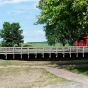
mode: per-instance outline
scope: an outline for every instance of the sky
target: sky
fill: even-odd
[[[41,42],[46,41],[45,32],[43,30],[43,25],[34,25],[34,22],[38,21],[37,20],[36,15],[39,15],[40,13],[40,11],[37,7],[36,9],[36,5],[38,5],[39,0],[0,0],[0,18],[1,16],[0,21],[0,29],[4,28],[3,27],[3,23],[5,22],[9,22],[11,23],[15,22],[20,24],[22,31],[23,29],[23,34],[22,34],[24,37],[24,42]]]

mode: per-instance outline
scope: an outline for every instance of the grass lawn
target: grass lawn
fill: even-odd
[[[78,60],[64,61],[24,61],[10,60],[0,60],[0,66],[7,66],[11,65],[22,66],[38,66],[51,65],[58,65],[56,66],[61,65],[77,65],[84,64],[88,64],[88,60]]]
[[[47,46],[49,46],[48,43],[44,42],[31,42],[33,43],[28,43],[22,44],[22,46],[25,45],[30,45],[34,47],[39,47],[44,46],[42,47]],[[56,43],[55,47],[56,46],[60,46],[61,44],[60,43]]]
[[[32,68],[28,67],[22,68],[16,68],[12,67],[14,68],[0,68],[0,88],[30,88],[39,87],[37,88],[42,87],[49,85],[58,84],[60,84],[66,82],[67,82],[67,80],[62,78],[60,78],[48,72],[44,69],[40,68]]]
[[[81,68],[70,68],[66,70],[68,70],[74,73],[81,74],[88,76],[88,67],[85,67]]]
[[[44,69],[42,68],[31,68],[31,66],[34,66],[39,65],[40,61],[38,64],[38,62],[34,62],[33,64],[33,62],[21,61],[6,61],[0,60],[0,88],[38,88],[42,87],[40,88],[50,85],[59,84],[67,82],[71,82],[63,78],[58,77],[50,73]],[[43,63],[42,61],[41,64],[45,64],[45,62]],[[7,67],[8,66],[10,67]]]
[[[88,60],[70,60],[66,61],[51,61],[50,64],[63,65],[77,65],[84,64],[88,64]]]
[[[20,66],[42,66],[47,65],[51,65],[53,64],[49,61],[23,61],[11,60],[0,60],[0,66],[9,66],[13,65]],[[55,63],[54,62],[54,64],[55,64]]]
[[[41,46],[39,47],[44,46],[42,47],[46,46],[49,46],[47,42],[32,42],[28,43],[22,44],[22,46],[25,45],[30,45],[34,47],[38,47]],[[59,43],[56,43],[55,46],[63,46]],[[69,46],[69,44],[66,44],[66,46]]]
[[[61,61],[55,62],[51,62],[52,64],[56,64],[61,66],[62,65],[67,65],[67,67],[65,69],[74,73],[81,74],[88,76],[88,67],[81,67],[81,65],[83,65],[88,64],[88,60],[72,60],[74,61],[70,60],[72,61]],[[74,67],[70,67],[70,69],[68,65],[73,65],[71,66],[75,65],[79,65],[79,68]]]

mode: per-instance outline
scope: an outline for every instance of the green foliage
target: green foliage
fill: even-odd
[[[39,8],[41,10],[40,15],[37,16],[38,21],[37,19],[36,25],[37,24],[44,24],[44,30],[46,34],[46,39],[47,39],[49,44],[52,45],[58,41],[62,43],[64,46],[67,43],[73,44],[74,41],[78,39],[77,38],[81,35],[79,34],[87,33],[88,31],[88,0],[40,0],[38,5],[37,8]]]
[[[51,46],[46,42],[27,42],[29,43],[24,43],[20,45],[24,47],[26,45],[32,47],[30,46],[35,47],[42,47]],[[61,46],[63,44],[59,43],[56,43],[55,46]],[[69,46],[69,44],[66,44],[66,46]]]
[[[82,67],[84,68],[79,67],[81,68],[70,68],[66,70],[70,70],[72,72],[79,74],[83,74],[87,76],[88,76],[88,67]]]
[[[24,47],[32,47],[32,45],[26,44],[24,45],[22,46]]]
[[[0,44],[0,48],[2,46],[1,42]]]
[[[18,29],[20,29],[20,27],[19,23],[14,23],[10,24],[9,22],[4,22],[3,27],[2,31],[1,29],[0,32],[0,37],[4,40],[2,42],[2,46],[7,47],[11,46],[9,47],[11,47],[15,45],[16,43],[18,47],[19,45],[20,47],[20,43],[23,42],[23,36],[21,35],[23,31]]]

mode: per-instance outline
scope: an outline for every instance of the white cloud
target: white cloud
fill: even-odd
[[[14,4],[16,3],[27,2],[38,2],[40,0],[0,0],[0,5],[9,4],[15,3]]]
[[[36,5],[36,2],[35,2],[30,5],[26,4],[22,4],[16,5],[13,7],[13,10],[8,11],[7,14],[14,14],[15,15],[27,12],[27,13],[30,12],[30,14],[33,14],[33,12],[36,8],[37,11],[35,3]],[[27,19],[29,19],[28,17]],[[38,3],[38,2],[37,1],[37,3]]]
[[[22,10],[10,10],[12,11],[8,11],[7,14],[11,14],[12,12],[12,14],[16,15],[26,12],[24,9],[24,11]]]
[[[31,31],[33,30],[29,30],[27,31],[23,31],[23,35],[26,36],[30,37],[35,36],[39,36],[40,35],[45,36],[45,32],[42,30],[35,30]]]
[[[10,10],[9,12],[8,10],[7,14],[11,14]]]
[[[28,20],[36,18],[33,16],[27,16],[25,19]]]
[[[13,8],[17,9],[19,9],[23,10],[23,9],[27,10],[34,9],[38,9],[36,7],[38,4],[38,2],[34,2],[34,3],[29,4],[31,5],[27,4],[26,5],[24,4],[17,5]]]
[[[25,12],[25,9],[24,11],[20,10],[13,10],[12,12],[16,13],[14,14],[17,15],[15,14],[20,14]]]
[[[46,33],[42,30],[29,30],[27,31],[23,31],[23,34],[25,42],[39,42],[46,41],[45,34]]]

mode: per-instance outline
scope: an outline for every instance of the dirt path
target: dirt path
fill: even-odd
[[[88,88],[88,77],[84,75],[80,74],[73,73],[63,69],[64,68],[60,68],[56,66],[32,66],[35,67],[40,68],[44,68],[51,73],[55,74],[56,76],[60,77],[73,81],[73,82],[68,83],[64,84],[57,86],[59,85],[55,85],[46,87],[44,88]]]
[[[55,66],[48,66],[50,67],[45,67],[46,70],[60,77],[65,78],[69,80],[75,81],[76,82],[80,82],[86,84],[88,84],[88,77],[81,74],[76,74],[68,71]]]

